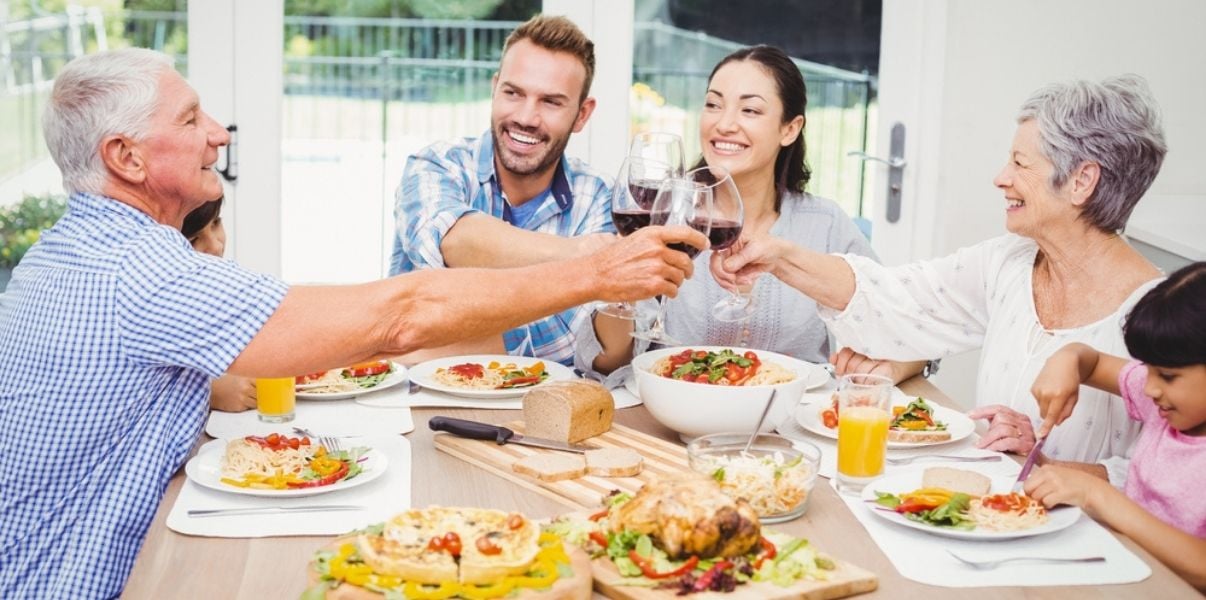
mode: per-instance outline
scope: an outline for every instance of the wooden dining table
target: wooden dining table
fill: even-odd
[[[331,541],[331,537],[298,536],[243,539],[197,537],[179,534],[168,529],[165,522],[185,479],[183,468],[170,482],[123,593],[123,598],[296,599],[306,588],[306,567],[315,551]],[[1197,591],[1129,539],[1119,535],[1122,543],[1150,566],[1153,574],[1143,581],[1125,585],[1037,587],[949,588],[919,584],[901,576],[832,488],[822,483],[816,486],[806,515],[775,528],[809,539],[819,550],[874,572],[879,578],[878,589],[859,598],[992,599],[1092,598],[1145,599],[1201,598]],[[416,429],[406,435],[412,445],[411,484],[412,505],[478,506],[525,513],[533,517],[551,517],[573,509],[437,450],[426,421],[437,414],[502,424],[519,418],[520,411],[434,408],[412,410]],[[643,406],[616,411],[615,422],[679,444],[677,434],[656,422]],[[901,384],[902,390],[956,408],[945,394],[919,376]]]

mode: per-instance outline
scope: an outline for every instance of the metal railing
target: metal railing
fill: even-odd
[[[285,16],[283,127],[285,139],[389,141],[402,138],[434,140],[481,133],[488,125],[490,79],[500,60],[503,42],[518,22],[371,18]],[[0,152],[11,151],[19,160],[0,161],[0,177],[30,159],[44,156],[39,117],[47,89],[61,65],[80,53],[121,45],[149,47],[172,54],[180,71],[187,71],[186,13],[133,11],[104,12],[89,9],[5,24],[0,42],[0,117],[14,116],[23,127],[15,144],[0,142]],[[703,90],[714,63],[741,45],[659,23],[637,23],[634,32],[634,84],[633,107],[633,130],[652,128],[681,132],[691,154],[698,151],[697,128]],[[814,173],[812,192],[856,203],[862,196],[862,162],[845,157],[847,151],[865,149],[873,83],[872,77],[805,61],[796,61],[808,85],[806,140]]]

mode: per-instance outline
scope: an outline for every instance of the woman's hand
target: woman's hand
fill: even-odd
[[[212,409],[227,412],[240,412],[255,408],[257,404],[257,395],[253,379],[231,375],[225,375],[212,381],[210,405]]]
[[[901,362],[873,359],[847,348],[843,348],[837,352],[831,355],[829,361],[834,367],[834,374],[838,377],[847,374],[869,374],[878,375],[890,378],[894,383],[898,383],[921,372],[926,361]]]
[[[1031,392],[1037,401],[1041,415],[1044,419],[1038,433],[1038,437],[1045,437],[1053,427],[1062,423],[1070,416],[1078,400],[1078,391],[1082,381],[1079,365],[1079,357],[1074,348],[1066,347],[1053,354],[1046,362],[1032,385]]]
[[[1050,465],[1036,468],[1024,483],[1024,489],[1027,495],[1049,508],[1059,504],[1081,507],[1091,511],[1094,507],[1095,496],[1099,495],[1103,487],[1110,488],[1109,482],[1086,472],[1059,466]]]
[[[757,238],[742,238],[725,250],[713,252],[710,261],[710,269],[714,278],[723,288],[734,291],[741,286],[750,286],[761,273],[772,272],[785,251],[792,245],[784,240],[768,236]]]
[[[1034,430],[1029,418],[1025,415],[1002,405],[990,405],[974,409],[967,414],[972,419],[987,419],[990,427],[977,443],[977,447],[991,450],[1021,454],[1028,454],[1036,442]]]

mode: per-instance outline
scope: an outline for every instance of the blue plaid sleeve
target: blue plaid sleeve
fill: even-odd
[[[474,192],[474,174],[458,163],[454,155],[463,150],[449,149],[447,145],[438,144],[428,147],[409,157],[395,198],[395,226],[400,251],[406,255],[416,268],[445,266],[440,246],[445,235],[462,216],[476,210],[468,203]]]
[[[612,181],[582,164],[575,161],[575,166],[583,171],[575,179],[573,189],[576,207],[581,206],[584,211],[583,217],[576,222],[577,227],[572,235],[580,235],[596,233],[616,233],[611,213],[612,197]]]
[[[134,244],[121,272],[116,303],[121,342],[126,356],[136,364],[190,366],[215,377],[220,376],[248,344],[279,305],[288,287],[274,278],[244,270],[232,262],[195,252],[177,232],[162,227],[151,230]],[[150,240],[154,237],[179,239]]]

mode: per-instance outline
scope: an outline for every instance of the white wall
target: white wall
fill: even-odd
[[[1206,196],[1206,62],[1206,3],[1195,0],[994,0],[990,1],[948,0],[946,9],[944,41],[943,71],[940,98],[942,119],[938,130],[910,131],[910,135],[939,135],[936,164],[923,165],[926,170],[937,169],[937,181],[932,192],[937,200],[932,249],[937,256],[1004,232],[1002,194],[992,186],[992,179],[1004,162],[1014,130],[1017,108],[1032,92],[1046,83],[1075,79],[1095,79],[1131,71],[1146,77],[1162,109],[1169,151],[1160,174],[1149,193]],[[961,402],[972,404],[977,356],[963,356],[946,360],[936,382]],[[885,38],[890,24],[885,20]]]

